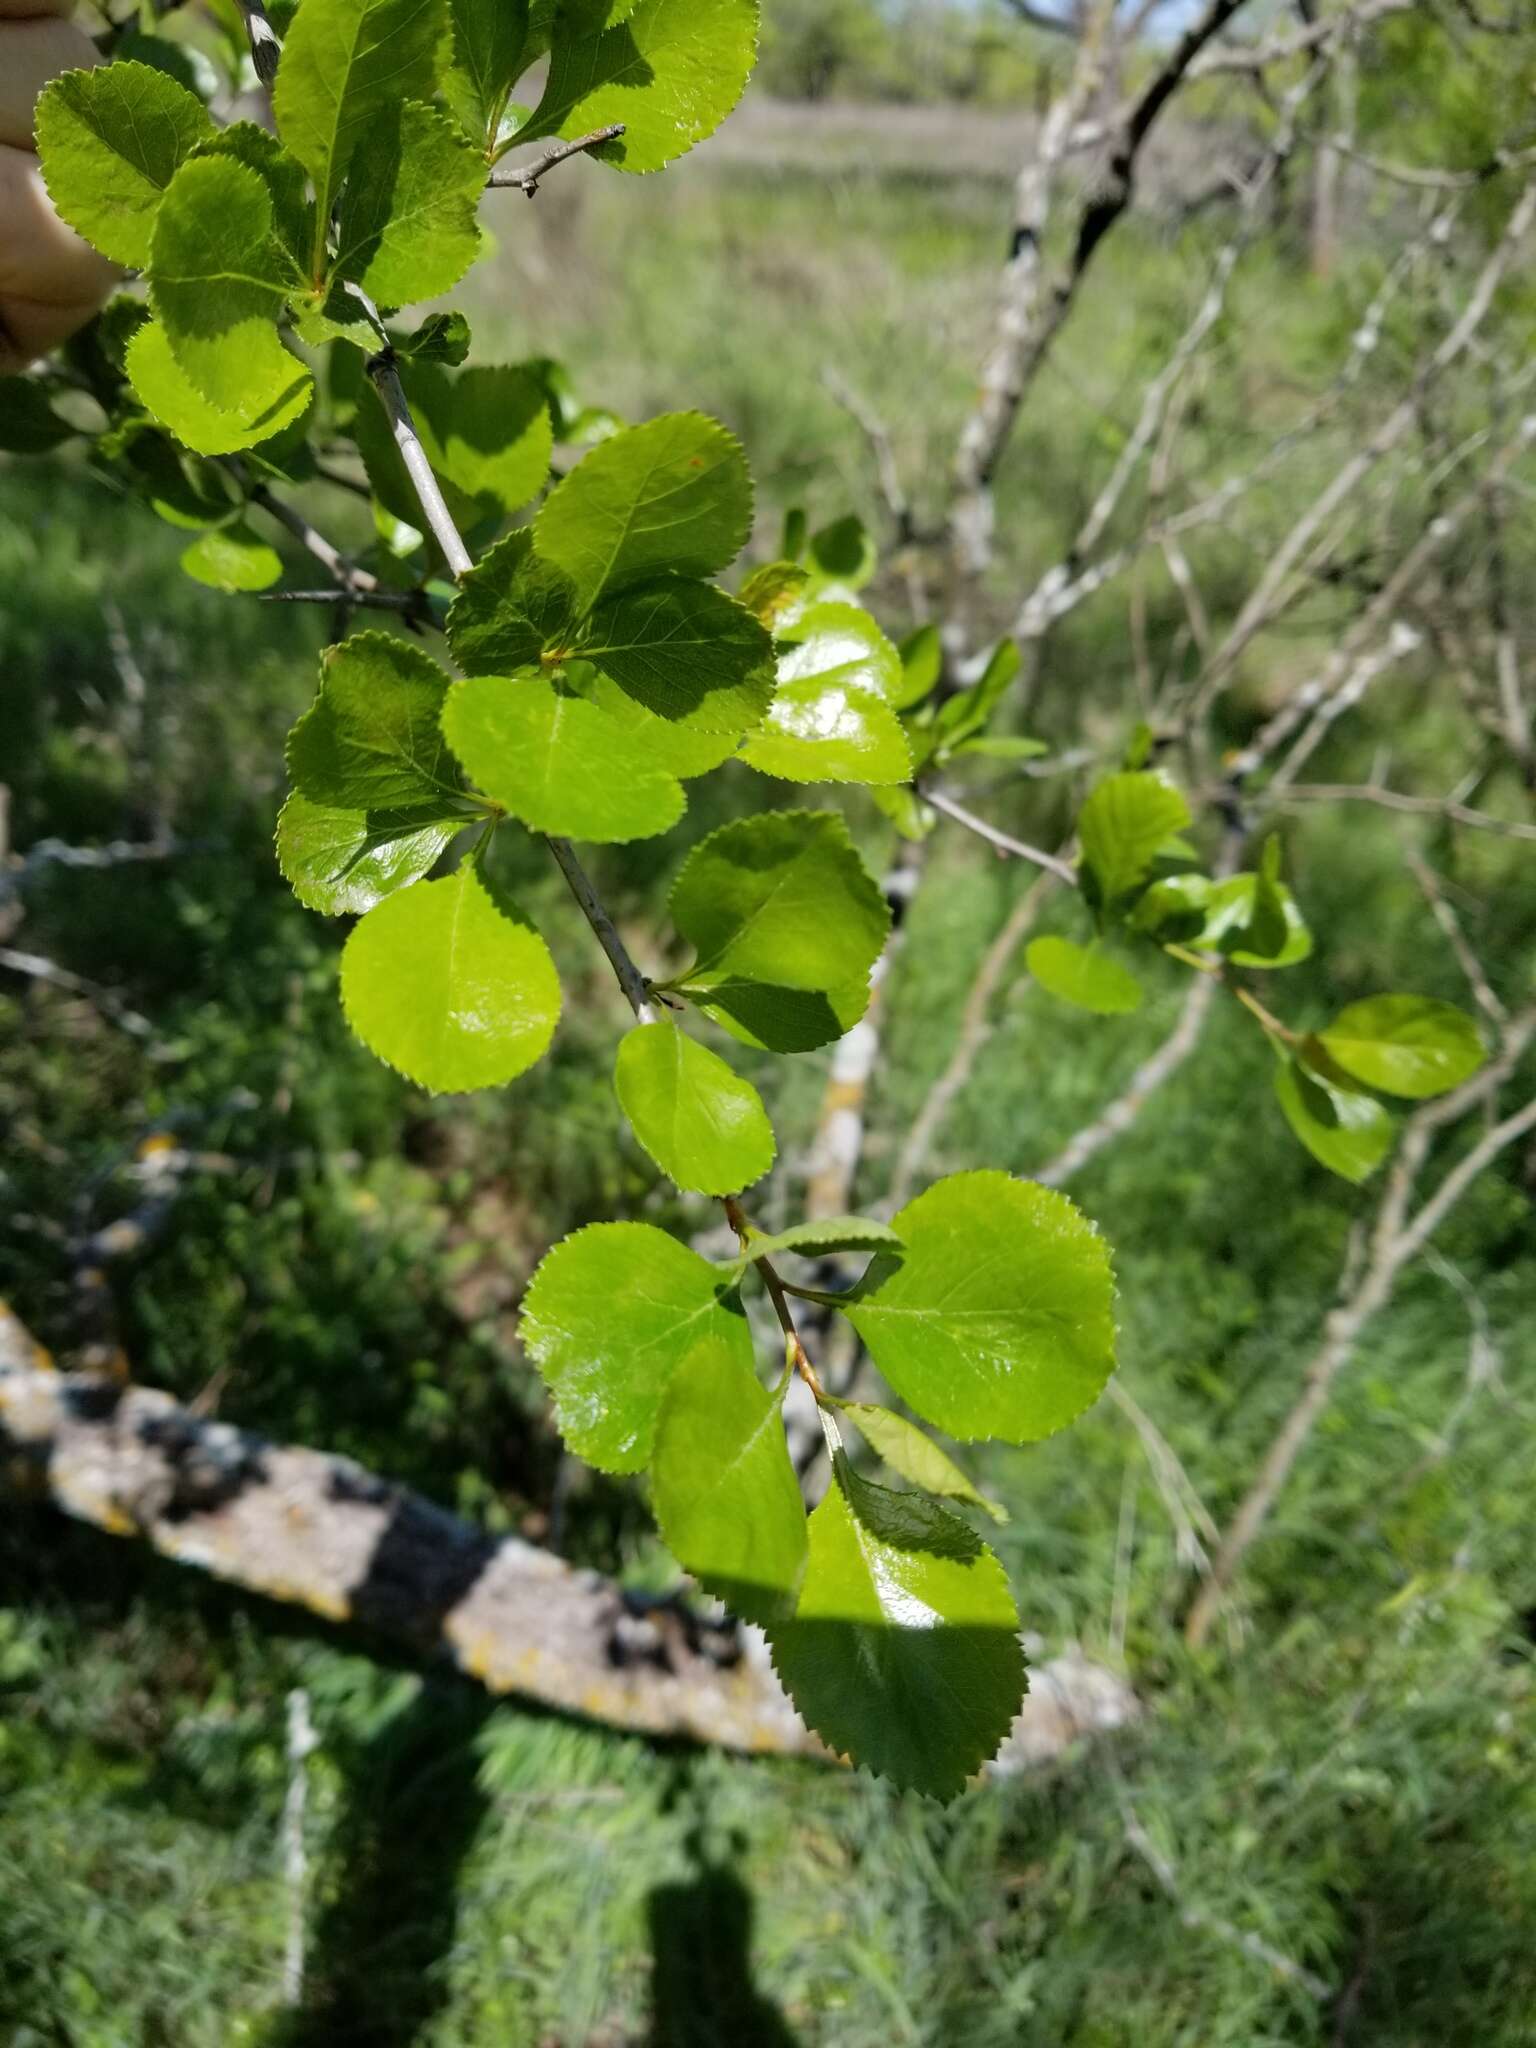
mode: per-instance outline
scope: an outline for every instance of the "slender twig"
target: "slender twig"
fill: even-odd
[[[42,956],[0,946],[0,968],[78,996],[92,1004],[105,1016],[131,1035],[151,1041],[155,1035],[153,1025],[139,1013],[123,1003],[112,991]]]
[[[656,1021],[656,1012],[651,1000],[650,986],[630,956],[611,917],[581,865],[569,839],[546,835],[546,844],[565,877],[573,895],[609,960],[620,986],[638,1021],[643,1024]]]
[[[383,348],[368,360],[367,373],[385,409],[393,437],[430,529],[453,576],[458,579],[469,573],[474,564],[456,525],[416,429],[400,379],[398,359],[393,348]]]
[[[384,589],[362,590],[347,591],[345,600],[354,608],[385,610],[412,616],[424,616],[427,608],[423,593],[417,590],[399,591]],[[305,590],[280,589],[256,593],[259,600],[266,603],[335,605],[338,596],[337,589]]]
[[[625,124],[616,122],[574,140],[557,143],[526,167],[492,174],[486,183],[489,189],[518,189],[531,199],[536,195],[541,179],[559,165],[574,157],[618,139],[625,133]]]
[[[796,1371],[808,1386],[820,1405],[825,1399],[825,1392],[800,1337],[787,1296],[791,1291],[782,1280],[769,1258],[753,1258],[753,1263],[763,1280],[785,1338],[789,1356]],[[738,1201],[728,1197],[723,1204],[728,1222],[737,1235],[744,1251],[749,1251],[751,1225]]]
[[[921,793],[925,801],[993,846],[1000,854],[1023,859],[1072,886],[1077,882],[1076,872],[1069,864],[1053,855],[1019,840],[987,823],[946,794],[925,786]]]
[[[308,1876],[306,1821],[308,1786],[308,1759],[320,1742],[311,1720],[309,1694],[304,1687],[296,1687],[287,1696],[287,1758],[289,1774],[283,1817],[285,1879],[288,1897],[288,1918],[283,1977],[283,2002],[292,2009],[303,2005],[305,1976]]]
[[[303,514],[280,498],[266,484],[258,484],[250,494],[251,502],[277,521],[315,557],[350,597],[359,599],[378,588],[377,580],[371,573],[360,568],[332,544]]]
[[[1507,1008],[1493,989],[1486,971],[1470,943],[1450,902],[1440,878],[1416,852],[1409,851],[1407,863],[1428,903],[1431,911],[1454,953],[1476,1001],[1497,1030],[1502,1030],[1508,1018]]]
[[[1280,802],[1360,802],[1408,814],[1440,817],[1463,826],[1523,841],[1536,841],[1536,825],[1503,819],[1448,798],[1417,796],[1373,785],[1290,784],[1278,793]]]

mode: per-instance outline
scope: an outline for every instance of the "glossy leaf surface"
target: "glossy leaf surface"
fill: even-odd
[[[541,1262],[524,1301],[521,1338],[552,1392],[562,1435],[575,1453],[608,1472],[636,1472],[649,1461],[663,1395],[675,1373],[753,1372],[750,1330],[730,1284],[717,1269],[664,1232],[642,1223],[596,1224],[562,1240]]]
[[[1096,1229],[1064,1195],[995,1171],[975,1171],[944,1178],[906,1205],[892,1220],[904,1247],[901,1258],[878,1256],[845,1310],[886,1379],[912,1408],[957,1438],[999,1437],[1016,1443],[1039,1440],[1064,1427],[1098,1398],[1114,1367],[1113,1281],[1107,1245]]]
[[[1139,1008],[1144,992],[1133,974],[1111,955],[1052,935],[1031,941],[1026,950],[1026,965],[1033,978],[1049,993],[1078,1008],[1102,1015],[1124,1014]]]
[[[658,1166],[680,1188],[720,1197],[747,1188],[769,1170],[776,1152],[773,1131],[757,1090],[714,1053],[665,1020],[635,1027],[620,1043],[614,1087],[638,1140]]]

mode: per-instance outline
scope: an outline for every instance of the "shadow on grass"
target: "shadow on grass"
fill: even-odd
[[[449,1996],[446,1963],[455,1939],[459,1875],[488,1805],[479,1785],[476,1738],[494,1704],[489,1697],[457,1682],[427,1680],[412,1701],[359,1749],[349,1764],[350,1802],[329,1854],[334,1892],[312,1932],[303,2007],[279,2024],[271,2048],[403,2048],[422,2039]]]
[[[776,2007],[755,1989],[752,1962],[754,1898],[727,1858],[717,1862],[709,1856],[699,1829],[687,1841],[694,1868],[687,1881],[656,1887],[647,1900],[647,1923],[653,1959],[651,2022],[645,2048],[798,2048],[797,2040]]]

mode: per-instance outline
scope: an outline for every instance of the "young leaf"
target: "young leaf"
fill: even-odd
[[[52,409],[48,387],[38,379],[21,376],[0,376],[0,451],[13,454],[38,455],[48,453],[81,432]]]
[[[941,680],[943,671],[943,648],[939,628],[932,623],[919,628],[900,644],[902,675],[891,695],[892,705],[898,710],[912,709],[929,696]]]
[[[693,1378],[754,1369],[750,1330],[733,1289],[716,1268],[671,1237],[647,1224],[617,1223],[592,1225],[562,1240],[548,1253],[535,1274],[522,1307],[521,1338],[553,1395],[560,1432],[574,1453],[607,1472],[637,1472],[649,1461],[662,1399],[672,1378],[682,1370]]]
[[[452,37],[452,60],[444,81],[445,94],[456,115],[478,143],[488,148],[494,141],[499,114],[523,66],[529,21],[529,0],[448,0]]]
[[[682,816],[686,800],[678,780],[639,756],[620,725],[599,708],[538,669],[526,669],[511,678],[477,676],[453,686],[442,715],[443,732],[459,760],[488,796],[534,830],[599,843],[620,843],[663,834]]]
[[[288,735],[286,758],[292,784],[316,804],[365,811],[431,806],[458,794],[458,778],[438,725],[449,682],[442,669],[420,650],[382,633],[370,632],[353,635],[324,654],[320,695]]]
[[[155,216],[151,248],[150,299],[179,365],[207,400],[242,416],[278,405],[303,373],[283,345],[274,325],[294,284],[290,269],[275,236],[272,199],[260,175],[233,157],[191,158],[176,172]]]
[[[154,418],[190,450],[211,457],[256,448],[301,420],[314,395],[310,372],[290,356],[287,360],[292,379],[275,400],[264,400],[249,408],[228,409],[212,404],[192,382],[175,357],[162,324],[148,320],[137,329],[128,346],[125,369],[136,396]]]
[[[1352,1080],[1408,1100],[1431,1098],[1463,1083],[1482,1066],[1485,1054],[1475,1026],[1466,1014],[1445,1002],[1409,995],[1382,995],[1351,1004],[1318,1037],[1329,1056]]]
[[[839,1456],[833,1484],[810,1519],[807,1571],[795,1619],[768,1629],[775,1667],[803,1717],[833,1748],[906,1787],[949,1800],[998,1749],[1018,1709],[1026,1685],[1017,1614],[1000,1564],[967,1526],[926,1498],[888,1491],[858,1477]]]
[[[282,141],[310,174],[315,192],[317,223],[311,281],[318,284],[324,272],[324,237],[340,184],[363,137],[404,99],[427,100],[432,94],[437,47],[445,27],[442,0],[303,0],[285,40],[273,95],[273,109]]]
[[[443,294],[457,284],[476,259],[481,239],[476,213],[486,177],[486,162],[445,115],[408,100],[389,109],[373,123],[359,145],[339,208],[334,276],[359,281],[376,303],[397,307]]]
[[[760,566],[745,578],[738,593],[739,599],[770,631],[785,629],[791,617],[802,607],[804,594],[809,578],[807,571],[792,561],[777,561]]]
[[[672,723],[696,731],[740,735],[762,717],[773,692],[772,643],[767,631],[751,613],[721,590],[702,582],[663,576],[599,602],[578,642],[579,657],[594,664],[644,707]]]
[[[774,1133],[757,1090],[711,1051],[695,1042],[670,1022],[660,1021],[636,1027],[621,1042],[615,1069],[615,1091],[638,1140],[657,1165],[681,1189],[717,1196],[734,1194],[762,1178],[775,1157]]]
[[[888,1468],[928,1493],[978,1508],[1000,1524],[1009,1520],[1006,1510],[980,1493],[959,1466],[917,1426],[887,1407],[857,1402],[837,1402],[837,1413],[850,1419]]]
[[[1275,879],[1244,872],[1219,881],[1195,873],[1171,876],[1154,883],[1136,905],[1133,924],[1163,940],[1219,951],[1239,965],[1275,970],[1303,962],[1312,952],[1312,938],[1290,890]],[[1259,953],[1253,941],[1260,940],[1269,950]]]
[[[468,320],[461,312],[429,314],[412,333],[396,333],[394,340],[395,351],[403,360],[436,363],[456,368],[465,362],[470,348],[471,336]]]
[[[901,1257],[878,1255],[845,1309],[884,1376],[911,1407],[956,1438],[1000,1437],[1013,1442],[1037,1441],[1064,1427],[1097,1399],[1114,1368],[1113,1280],[1107,1245],[1094,1227],[1064,1195],[995,1171],[974,1171],[942,1179],[908,1204],[892,1221],[904,1247]]]
[[[750,532],[752,485],[739,442],[716,422],[696,413],[677,413],[617,433],[590,451],[548,497],[534,526],[538,555],[570,579],[578,611],[584,613],[605,590],[615,590],[663,571],[697,577],[713,576],[735,559]]]
[[[662,1537],[679,1562],[742,1619],[765,1626],[793,1613],[805,1571],[808,1548],[807,1519],[782,1422],[782,1391],[772,1395],[734,1355],[708,1360],[672,1374],[660,1406],[651,1471],[653,1508]]]
[[[832,813],[786,812],[744,819],[725,826],[695,847],[679,874],[669,902],[679,932],[696,947],[696,961],[676,985],[738,1037],[779,1050],[803,1050],[840,1035],[867,1000],[868,974],[888,935],[890,917],[884,898],[853,847],[842,818]]]
[[[1162,846],[1190,823],[1190,813],[1182,795],[1155,772],[1113,774],[1099,783],[1086,799],[1077,821],[1084,863],[1095,881],[1100,902],[1110,904],[1134,891],[1148,874]]]
[[[1031,975],[1047,992],[1076,1007],[1101,1015],[1125,1014],[1139,1008],[1143,994],[1141,984],[1118,960],[1096,948],[1085,948],[1060,937],[1048,936],[1033,940],[1026,949],[1026,965]]]
[[[810,606],[794,623],[793,642],[780,653],[777,684],[766,722],[744,750],[743,758],[760,772],[790,780],[897,784],[909,781],[914,770],[905,734],[889,700],[902,681],[900,657],[869,615],[853,604],[823,603]]]
[[[837,586],[846,591],[856,591],[871,579],[878,566],[878,549],[863,522],[855,514],[848,514],[811,534],[808,546],[808,558],[814,581],[826,586]]]
[[[35,135],[49,194],[58,215],[110,260],[140,270],[149,262],[153,222],[166,189],[197,143],[214,137],[216,129],[201,100],[163,72],[140,62],[118,61],[94,69],[66,72],[43,91],[35,109]]]
[[[546,649],[568,642],[576,623],[575,591],[566,576],[535,554],[531,529],[517,529],[487,552],[463,579],[447,619],[447,635],[455,659],[468,675],[507,675],[525,667],[539,665]]]
[[[362,914],[397,890],[424,877],[437,862],[463,822],[461,816],[430,806],[420,810],[352,810],[316,804],[297,790],[289,796],[279,816],[276,839],[280,870],[304,906],[328,915]]]
[[[1328,1170],[1358,1185],[1369,1177],[1392,1147],[1393,1125],[1390,1115],[1375,1098],[1333,1085],[1288,1056],[1276,1066],[1274,1088],[1287,1123],[1306,1150]]]
[[[901,1240],[891,1226],[872,1219],[848,1216],[800,1223],[768,1236],[753,1236],[749,1256],[773,1258],[784,1252],[792,1252],[809,1258],[843,1252],[887,1250],[900,1252]]]
[[[715,131],[739,99],[755,60],[758,16],[756,0],[561,0],[555,15],[550,69],[543,97],[520,139],[551,135],[572,139],[617,122],[626,125],[623,137],[603,147],[603,158],[634,172],[656,171]]]
[[[198,158],[229,157],[255,172],[267,189],[273,208],[274,232],[295,278],[304,277],[314,233],[314,211],[307,194],[307,176],[303,166],[270,132],[249,120],[236,122],[215,131],[212,139],[199,143],[193,154]]]
[[[405,1077],[434,1092],[461,1091],[501,1085],[535,1064],[548,1047],[560,1012],[560,986],[548,948],[532,927],[505,913],[470,862],[446,879],[416,883],[376,905],[354,928],[342,956],[341,997],[350,1026],[370,1049]]]
[[[955,754],[988,723],[1021,668],[1022,657],[1017,642],[1009,638],[998,643],[976,684],[955,694],[940,706],[931,730],[932,751],[941,759]]]
[[[179,562],[184,572],[200,583],[230,593],[258,591],[271,587],[282,575],[282,561],[274,550],[242,522],[204,533],[183,552]]]

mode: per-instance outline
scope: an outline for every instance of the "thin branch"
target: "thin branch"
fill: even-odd
[[[1502,1031],[1508,1019],[1508,1009],[1492,988],[1485,969],[1467,938],[1438,876],[1416,852],[1409,851],[1407,863],[1428,903],[1437,923],[1452,949],[1477,1003],[1498,1031]]]
[[[1302,1392],[1286,1416],[1230,1522],[1206,1579],[1190,1608],[1184,1634],[1193,1649],[1202,1646],[1252,1545],[1261,1533],[1341,1375],[1353,1359],[1366,1326],[1389,1302],[1401,1272],[1423,1252],[1433,1234],[1480,1173],[1506,1148],[1536,1127],[1536,1099],[1486,1130],[1414,1212],[1410,1207],[1434,1134],[1474,1110],[1491,1104],[1536,1035],[1535,1007],[1510,1021],[1499,1053],[1478,1075],[1451,1094],[1426,1103],[1409,1118],[1379,1201],[1364,1268],[1326,1319],[1322,1344],[1306,1370]]]
[[[577,903],[610,962],[620,986],[640,1024],[656,1021],[656,1010],[650,999],[650,985],[630,956],[609,913],[594,889],[568,839],[546,835],[545,842],[566,880]]]
[[[110,990],[63,967],[43,956],[0,946],[0,968],[82,998],[130,1035],[147,1041],[155,1038],[154,1026],[147,1019],[127,1005]]]
[[[1448,798],[1417,796],[1374,785],[1290,785],[1284,786],[1278,800],[1285,802],[1361,802],[1408,814],[1440,817],[1464,826],[1523,841],[1536,842],[1536,825],[1502,819]]]
[[[527,167],[492,174],[487,181],[488,189],[518,189],[531,199],[536,195],[542,178],[562,163],[622,137],[625,132],[625,124],[616,122],[574,140],[556,143]]]
[[[1076,870],[1058,857],[1019,840],[991,825],[971,812],[947,794],[925,786],[921,792],[924,801],[983,839],[1002,855],[1023,859],[1071,886],[1077,886]]]
[[[429,608],[424,593],[416,590],[399,591],[381,588],[346,592],[346,602],[355,608],[383,610],[420,618]],[[266,603],[336,605],[338,593],[335,588],[327,590],[299,590],[281,589],[257,592],[258,601]]]
[[[399,375],[398,360],[394,350],[386,347],[367,360],[367,373],[383,405],[395,444],[402,458],[426,520],[454,578],[459,579],[470,572],[474,564],[458,530],[415,427]]]
[[[1119,1794],[1123,1825],[1127,1841],[1147,1865],[1160,1887],[1178,1909],[1181,1922],[1186,1929],[1212,1934],[1321,2001],[1332,1998],[1334,1987],[1255,1934],[1238,1928],[1232,1922],[1184,1899],[1175,1868],[1145,1830],[1123,1787]]]
[[[1362,28],[1393,15],[1414,10],[1422,0],[1364,0],[1361,5],[1319,17],[1300,30],[1254,43],[1229,45],[1204,53],[1190,68],[1190,77],[1199,78],[1221,73],[1259,74],[1273,65],[1316,50],[1347,34],[1354,35]]]
[[[1060,878],[1045,872],[1020,898],[985,953],[963,1003],[958,1033],[949,1059],[924,1100],[898,1155],[887,1199],[894,1210],[905,1203],[919,1174],[925,1169],[934,1142],[954,1102],[969,1081],[979,1055],[991,1032],[990,1009],[1002,980],[1020,944],[1031,929],[1048,892]]]
[[[377,579],[369,572],[361,569],[332,544],[303,514],[280,498],[266,484],[258,484],[250,494],[251,502],[283,526],[332,576],[349,598],[362,602],[365,594],[378,590]]]

